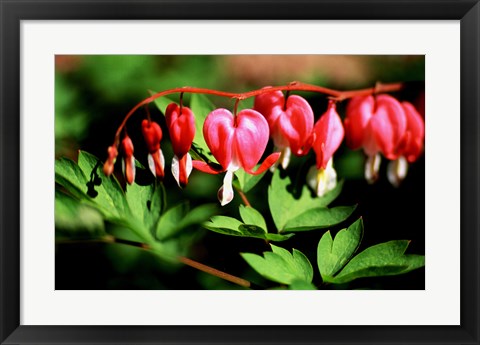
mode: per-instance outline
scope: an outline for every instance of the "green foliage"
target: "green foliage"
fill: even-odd
[[[403,274],[424,266],[424,256],[420,255],[404,255],[410,241],[402,240],[398,240],[379,244],[368,248],[350,260],[350,262],[332,279],[327,281],[331,283],[339,284],[351,281],[355,279],[367,277],[385,276]]]
[[[207,204],[201,205],[191,210],[188,203],[185,202],[177,205],[171,208],[164,213],[160,219],[156,227],[156,237],[160,240],[165,240],[172,237],[181,231],[191,226],[202,223],[206,221],[218,212],[218,208],[217,205],[211,204]]]
[[[59,191],[55,191],[55,226],[57,230],[57,235],[65,234],[72,238],[85,238],[100,237],[105,235],[105,228],[102,215],[94,208],[78,201]]]
[[[235,172],[235,175],[237,178],[234,182],[239,189],[246,193],[249,191],[258,184],[263,177],[265,175],[266,171],[262,173],[257,175],[252,175],[247,173],[242,169],[240,169]]]
[[[217,205],[205,204],[190,210],[189,204],[180,204],[166,211],[166,196],[163,184],[156,182],[152,184],[143,186],[136,183],[126,186],[126,194],[114,176],[108,177],[104,175],[101,162],[92,155],[80,150],[77,164],[69,159],[61,159],[56,161],[55,170],[56,183],[61,186],[76,199],[56,193],[56,211],[57,222],[63,229],[68,230],[70,236],[76,235],[72,226],[78,214],[84,215],[86,224],[77,221],[78,226],[88,227],[91,237],[94,231],[101,230],[99,220],[103,224],[103,219],[117,225],[112,229],[115,236],[129,241],[140,241],[149,245],[154,252],[162,258],[169,260],[168,255],[177,255],[185,252],[185,248],[189,248],[189,243],[196,238],[195,234],[185,233],[187,229],[205,221],[218,212]],[[143,169],[142,165],[136,161],[137,169]],[[66,221],[71,217],[71,225]]]
[[[333,276],[343,267],[355,252],[359,246],[363,235],[363,220],[360,218],[346,229],[340,230],[335,237],[335,240],[333,240],[329,230],[322,237],[318,245],[317,256],[319,270],[324,281],[331,281]]]
[[[158,221],[166,205],[166,198],[165,191],[162,185],[156,182],[146,186],[141,186],[136,183],[126,186],[126,199],[132,215],[135,219],[147,229],[151,229]]]
[[[190,101],[190,108],[194,114],[195,118],[196,131],[194,139],[194,144],[199,153],[208,158],[209,161],[216,163],[217,161],[211,153],[207,145],[203,135],[203,125],[208,114],[216,108],[214,104],[204,95],[198,94],[192,94]]]
[[[313,196],[310,191],[306,186],[302,187],[299,197],[295,198],[292,188],[292,183],[289,177],[281,178],[279,168],[274,173],[271,184],[268,190],[268,200],[271,213],[275,224],[279,232],[286,232],[301,231],[325,228],[339,223],[347,219],[354,210],[356,206],[346,207],[338,207],[330,209],[326,207],[340,194],[343,184],[339,183],[334,189],[321,198]]]
[[[260,212],[253,208],[254,207],[248,206],[240,205],[239,211],[242,219],[245,224],[254,225],[258,226],[266,232],[268,232],[267,230],[267,226],[264,218]]]
[[[331,208],[322,207],[320,208],[312,208],[286,222],[283,232],[289,232],[306,231],[310,230],[327,228],[345,221],[353,212],[356,208],[356,205],[352,206],[342,206]]]
[[[235,236],[257,238],[272,241],[283,241],[288,239],[294,235],[292,234],[285,234],[287,235],[267,233],[266,225],[260,213],[251,207],[245,207],[241,206],[240,211],[242,216],[242,220],[247,223],[255,221],[260,222],[257,224],[246,224],[234,218],[226,216],[214,216],[208,221],[203,223],[202,226],[207,229],[221,234]]]
[[[307,257],[295,248],[292,253],[280,247],[275,246],[271,244],[272,252],[263,252],[264,257],[250,253],[242,253],[241,255],[254,270],[267,279],[283,284],[289,285],[295,283],[295,287],[301,284],[304,288],[306,283],[311,283],[313,278],[313,269]]]

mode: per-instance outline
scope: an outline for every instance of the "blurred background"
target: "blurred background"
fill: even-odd
[[[405,82],[407,87],[394,95],[400,100],[409,100],[425,117],[424,94],[425,56],[270,55],[193,56],[56,55],[55,60],[55,158],[66,157],[76,160],[80,148],[104,160],[108,146],[112,144],[115,131],[128,111],[141,100],[149,96],[149,91],[161,91],[175,87],[192,86],[234,92],[243,92],[269,85],[283,85],[295,80],[341,90],[373,87],[376,82]],[[365,234],[360,250],[377,243],[398,239],[412,240],[407,253],[425,254],[425,191],[424,156],[411,166],[406,179],[399,188],[391,187],[386,178],[386,160],[382,164],[380,181],[370,186],[363,180],[364,158],[362,151],[350,151],[343,143],[335,157],[334,164],[340,178],[346,179],[343,192],[333,205],[360,205],[347,224],[340,225],[333,230],[341,229],[360,216],[364,218]],[[117,244],[91,243],[58,243],[56,247],[56,289],[233,289],[237,287],[220,279],[181,265],[163,264],[141,249]],[[172,244],[179,253],[216,268],[250,280],[267,287],[269,283],[250,270],[238,253],[243,252],[261,253],[269,248],[263,241],[225,236],[197,228]],[[216,194],[223,177],[193,172],[188,186],[183,190],[178,189],[169,173],[165,182],[169,207],[186,197],[194,204],[217,202]],[[375,289],[425,289],[424,268],[404,275],[392,277],[358,280],[347,286],[338,286],[334,288]],[[281,245],[288,249],[295,248],[301,249],[315,266],[317,244],[324,230],[300,233]],[[268,173],[259,185],[249,192],[248,197],[253,206],[261,211],[270,223],[265,187],[270,177]],[[127,126],[128,132],[134,143],[143,143],[139,124],[145,116],[145,110],[141,109],[132,117]],[[173,156],[163,116],[152,104],[150,111],[152,118],[160,123],[165,132],[162,146],[167,162]],[[317,119],[326,110],[327,98],[321,94],[299,93],[309,101]],[[307,158],[293,160],[288,171],[295,180],[315,162],[311,153]],[[234,108],[230,99],[211,96],[210,100],[218,107]],[[145,148],[138,144],[135,148],[135,157],[147,166]],[[232,203],[225,207],[225,212],[236,216],[240,200],[237,196]],[[109,232],[122,231],[111,224],[105,224]],[[345,103],[338,106],[339,116],[344,117]],[[246,100],[242,107],[250,107],[254,100]],[[321,281],[317,271],[313,283]]]

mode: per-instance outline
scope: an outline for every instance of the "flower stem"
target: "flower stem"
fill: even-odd
[[[232,275],[183,256],[178,256],[177,259],[180,262],[191,267],[212,275],[246,288],[252,288],[252,283],[242,278]],[[56,243],[59,244],[70,244],[93,243],[117,243],[131,246],[140,248],[146,250],[152,250],[151,246],[145,243],[137,242],[128,240],[120,239],[110,235],[105,236],[100,238],[95,239],[81,240],[57,240]]]
[[[246,195],[241,189],[237,188],[236,189],[238,193],[242,199],[242,200],[246,207],[247,206],[251,207],[251,205],[247,197],[246,196]]]
[[[329,96],[336,101],[342,101],[352,97],[370,95],[376,93],[392,92],[402,89],[403,83],[397,83],[385,84],[377,83],[374,88],[369,88],[346,91],[341,91],[295,81],[285,85],[258,89],[242,93],[234,93],[211,89],[191,87],[174,88],[156,93],[138,103],[129,111],[118,128],[115,135],[114,146],[116,144],[123,128],[128,120],[133,114],[139,108],[152,102],[156,99],[160,97],[176,93],[192,93],[213,95],[222,97],[226,97],[238,100],[242,100],[262,94],[275,91],[303,91],[321,93]]]

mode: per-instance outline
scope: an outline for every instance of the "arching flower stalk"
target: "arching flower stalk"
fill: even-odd
[[[308,153],[312,144],[312,133],[314,121],[314,114],[308,102],[300,96],[292,95],[286,98],[281,90],[257,95],[254,102],[254,109],[264,115],[267,120],[270,130],[270,135],[273,139],[275,148],[281,151],[281,156],[278,163],[285,169],[289,164],[291,152],[297,156],[302,156]]]
[[[174,153],[174,157],[172,161],[172,173],[179,186],[183,188],[187,185],[189,176],[192,170],[192,159],[188,151],[190,150],[195,134],[195,120],[193,112],[189,108],[172,103],[166,109],[165,113],[167,125]]]
[[[159,124],[148,119],[144,119],[142,122],[142,131],[149,154],[148,155],[148,164],[151,171],[153,175],[162,180],[164,176],[164,172],[165,160],[163,154],[160,147],[160,143],[163,135]]]
[[[320,198],[333,189],[334,189],[337,183],[337,175],[333,165],[333,155],[340,145],[344,137],[344,129],[340,118],[336,110],[336,104],[330,100],[327,110],[316,123],[313,132],[313,146],[316,156],[316,165],[311,167],[307,175],[307,183],[315,192]]]
[[[242,110],[235,117],[228,109],[216,109],[209,114],[206,119],[203,128],[203,132],[205,140],[211,152],[221,166],[221,169],[215,169],[206,163],[199,161],[193,161],[193,167],[204,172],[215,174],[226,172],[222,186],[219,190],[218,195],[219,200],[222,206],[226,205],[233,199],[234,195],[232,184],[234,172],[240,169],[244,169],[247,173],[256,175],[263,172],[275,163],[280,155],[278,152],[269,155],[256,171],[252,171],[261,158],[267,145],[269,137],[269,129],[268,124],[264,117],[256,111],[251,109]]]

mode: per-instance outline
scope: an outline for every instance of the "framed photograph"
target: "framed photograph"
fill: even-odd
[[[306,1],[302,2],[167,2],[1,1],[1,126],[1,249],[0,340],[2,344],[55,343],[183,344],[208,343],[424,343],[479,344],[478,168],[479,64],[480,6],[477,1],[355,2]]]

